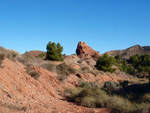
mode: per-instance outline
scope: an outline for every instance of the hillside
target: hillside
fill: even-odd
[[[81,83],[86,82],[94,82],[101,85],[106,81],[113,81],[117,82],[120,80],[125,80],[129,79],[129,77],[119,72],[115,74],[107,73],[102,72],[95,69],[94,66],[96,62],[92,59],[81,59],[74,55],[69,56],[65,57],[64,62],[48,61],[43,60],[35,57],[29,57],[13,55],[16,53],[9,53],[9,58],[8,56],[0,60],[2,61],[0,69],[0,112],[3,113],[9,112],[8,113],[16,112],[15,113],[35,112],[34,113],[40,112],[47,113],[90,113],[109,113],[110,109],[103,108],[103,109],[88,108],[80,106],[74,103],[67,101],[63,96],[63,91],[68,87],[74,88],[78,87]],[[63,70],[57,70],[57,66],[62,67]],[[39,76],[36,80],[34,77],[38,72]],[[27,69],[29,69],[33,74],[29,73]],[[0,53],[4,53],[5,49],[1,48],[4,51]],[[70,69],[75,71],[71,72]],[[31,78],[31,75],[35,75],[33,76]]]
[[[143,55],[148,54],[150,54],[150,46],[144,46],[137,45],[133,46],[124,50],[115,50],[107,52],[105,52],[109,55],[114,56],[120,55],[122,58],[126,59],[129,59],[129,57],[134,55],[137,54]]]
[[[23,54],[26,55],[30,55],[28,56],[38,57],[42,54],[45,54],[45,52],[41,51],[33,50],[35,51],[30,51]]]
[[[119,113],[133,113],[133,111],[137,113],[149,113],[150,109],[149,104],[143,106],[143,102],[149,103],[149,95],[150,90],[149,89],[148,80],[142,78],[142,84],[139,79],[120,71],[119,68],[114,65],[112,66],[116,70],[112,73],[106,71],[98,70],[95,65],[97,64],[96,57],[91,57],[96,55],[95,51],[87,45],[82,44],[85,46],[81,46],[80,49],[82,55],[76,56],[77,55],[64,56],[64,61],[53,61],[34,56],[36,54],[27,54],[21,55],[14,51],[9,51],[1,47],[0,48],[0,113],[33,113],[70,113],[110,113],[114,112]],[[138,101],[142,102],[136,105],[132,101],[134,98],[138,103]],[[144,88],[144,94],[148,95],[145,100],[145,95],[140,95]],[[136,100],[134,97],[135,94],[138,94]],[[84,55],[88,54],[88,50],[90,50],[90,55]],[[124,95],[128,95],[131,94],[130,98]],[[81,58],[79,56],[85,56]],[[147,112],[144,111],[146,108]]]

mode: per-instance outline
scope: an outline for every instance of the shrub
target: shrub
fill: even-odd
[[[41,67],[48,70],[48,71],[52,72],[56,72],[56,65],[51,63],[46,63],[39,66]]]
[[[122,97],[116,96],[117,95],[111,97],[104,101],[106,101],[106,106],[107,108],[111,108],[112,109],[112,113],[132,113],[135,111],[135,107],[134,104],[133,104],[129,101],[126,99]]]
[[[46,53],[42,53],[38,56],[41,58],[45,58],[46,57]]]
[[[129,74],[133,75],[135,71],[136,70],[132,67],[134,66],[128,65],[126,73],[127,72]]]
[[[77,73],[76,72],[76,70],[65,63],[61,63],[63,64],[58,65],[56,68],[58,74],[69,76],[71,74]]]
[[[79,88],[77,89],[69,89],[69,92],[68,89],[64,91],[66,96],[66,94],[69,95],[68,98],[76,102],[81,105],[88,107],[96,107],[97,101],[95,100],[97,100],[99,96],[104,94],[104,91],[100,90],[95,84],[91,82],[92,83],[85,83],[81,84]]]
[[[96,88],[94,87],[98,88],[100,86],[95,82],[84,82],[80,84],[80,87],[83,88]]]
[[[69,77],[66,75],[59,75],[56,77],[59,81],[63,81],[67,79]]]
[[[26,68],[26,73],[27,73],[36,80],[38,80],[38,79],[40,76],[40,74],[33,69],[33,68],[29,66],[27,67]]]
[[[5,59],[5,55],[4,54],[0,54],[0,66],[1,66],[4,59]]]
[[[38,72],[34,71],[33,71],[28,74],[32,76],[30,77],[32,77],[37,80],[38,80],[39,76],[40,76]]]
[[[85,66],[83,67],[78,71],[84,74],[85,73],[89,73],[90,71],[89,67]]]
[[[45,61],[38,57],[35,57],[27,55],[23,55],[22,57],[18,59],[18,61],[26,66],[39,66],[40,64],[41,63]]]
[[[114,57],[116,58],[114,59],[121,60],[121,56],[119,55],[118,55]]]
[[[150,93],[147,93],[142,96],[140,101],[147,103],[150,103]]]
[[[52,42],[54,43],[50,42],[47,44],[47,52],[46,57],[48,60],[59,61],[63,61],[64,60],[63,57],[62,53],[63,49],[63,47],[59,44],[61,43],[57,43],[57,46],[56,43]]]
[[[61,81],[63,81],[68,78],[69,75],[71,74],[75,74],[76,72],[76,70],[65,63],[61,63],[63,64],[59,64],[56,68],[56,70],[58,74],[57,79]]]
[[[148,84],[143,86],[139,85],[135,87],[135,86],[131,88],[131,87],[129,88],[132,93],[135,93],[131,95],[134,97],[138,94],[137,93],[136,91],[133,91],[133,89],[138,90],[139,96],[136,100],[129,99],[127,95],[123,96],[114,93],[113,95],[110,95],[103,90],[96,86],[95,83],[91,83],[85,82],[87,83],[82,83],[79,88],[73,89],[69,88],[64,91],[66,97],[70,99],[69,100],[73,101],[80,105],[88,107],[108,108],[110,108],[112,113],[150,113],[150,94],[148,93],[143,94],[143,89],[145,93],[145,87],[147,90],[147,87],[149,92],[149,86]],[[114,84],[115,87],[118,87],[118,84],[114,82],[114,83],[109,81],[105,83],[105,87],[107,87],[111,85],[112,84]],[[125,82],[124,82],[125,84],[127,83]],[[127,89],[129,87],[128,85]],[[128,89],[125,90],[128,91]],[[126,88],[126,85],[125,86]]]
[[[68,98],[73,99],[76,94],[77,96],[80,91],[81,90],[77,89],[79,90],[71,88],[66,88],[64,91],[63,96],[67,97]]]
[[[7,58],[13,61],[17,61],[15,60],[17,59],[22,56],[17,52],[13,50],[8,50],[2,47],[0,47],[0,54],[2,54]]]
[[[91,108],[96,107],[96,99],[97,98],[93,97],[88,96],[90,97],[87,96],[83,98],[81,102],[81,105],[86,107],[90,107]]]
[[[124,87],[122,88],[127,88],[127,87],[129,83],[129,81],[125,80],[123,81],[121,81],[119,82],[120,86]]]
[[[118,83],[113,81],[108,81],[104,82],[104,84],[103,89],[109,93],[110,96],[112,93],[116,93],[117,91],[118,86],[119,87]]]
[[[89,72],[95,76],[99,75],[101,73],[96,69],[92,70]]]
[[[112,113],[135,113],[133,112],[137,111],[138,107],[129,101],[129,100],[119,96],[115,95],[111,96],[106,93],[106,92],[102,90],[98,87],[90,83],[84,83],[79,87],[75,89],[67,88],[64,92],[64,96],[65,96],[70,99],[68,100],[74,101],[78,104],[83,106],[90,107],[106,108],[110,108],[112,111]],[[108,84],[112,82],[110,82],[105,83]],[[113,84],[117,85],[116,83]]]
[[[112,73],[117,69],[112,68],[112,66],[114,62],[114,58],[110,56],[110,58],[107,54],[103,54],[105,55],[99,57],[98,61],[96,63],[96,68],[103,71],[108,71]]]
[[[131,56],[129,60],[129,61],[135,68],[136,70],[137,68],[138,72],[148,72],[149,74],[150,70],[150,55],[148,54],[144,55],[140,55],[136,54],[136,55]]]

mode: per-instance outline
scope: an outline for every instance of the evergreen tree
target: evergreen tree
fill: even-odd
[[[47,48],[45,49],[47,49],[47,53],[46,57],[48,60],[59,61],[63,61],[64,60],[63,57],[62,53],[63,49],[63,47],[59,44],[61,43],[57,43],[57,44],[53,42],[54,43],[50,42],[47,44]]]
[[[97,69],[105,71],[108,71],[112,73],[117,69],[112,68],[112,66],[114,62],[114,58],[110,56],[109,58],[108,54],[104,54],[103,56],[100,56],[96,64]]]

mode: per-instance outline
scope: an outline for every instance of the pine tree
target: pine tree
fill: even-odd
[[[47,44],[47,48],[45,49],[47,49],[47,53],[46,57],[48,60],[59,61],[63,61],[64,60],[63,57],[62,53],[63,49],[63,47],[59,44],[61,43],[57,43],[57,46],[56,43],[52,42],[54,43],[50,42]]]
[[[103,56],[100,56],[96,64],[97,69],[105,71],[108,71],[112,73],[117,69],[112,68],[112,66],[114,62],[114,58],[110,56],[109,58],[108,54],[104,54]]]

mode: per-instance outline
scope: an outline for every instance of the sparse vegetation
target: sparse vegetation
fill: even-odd
[[[60,64],[56,67],[58,75],[59,74],[69,76],[71,74],[77,73],[76,72],[76,70],[65,63],[61,63],[63,64]]]
[[[19,106],[18,104],[13,104],[0,101],[0,105],[10,109],[13,110],[17,110],[21,112],[22,110],[22,112],[26,112],[27,107],[23,106]],[[1,110],[0,111],[1,112],[3,113]]]
[[[62,82],[68,78],[68,76],[66,75],[62,75],[60,74],[56,77],[59,81],[63,81]]]
[[[81,73],[89,73],[90,71],[89,67],[85,66],[81,68]]]
[[[5,55],[4,54],[0,54],[0,66],[1,66],[3,61],[5,57]]]
[[[104,75],[105,72],[108,72],[113,73],[114,71],[118,72],[122,71],[127,73],[133,75],[137,72],[140,73],[147,72],[150,76],[150,55],[137,55],[131,56],[129,60],[123,60],[120,55],[113,57],[109,56],[105,54],[99,58],[96,64],[95,68],[91,66],[90,60],[86,59],[79,60],[78,62],[81,68],[77,70],[73,68],[69,65],[65,63],[60,62],[58,62],[62,64],[56,65],[52,62],[55,61],[63,61],[63,55],[65,58],[66,54],[62,55],[61,52],[63,51],[63,47],[58,43],[57,44],[49,42],[47,46],[47,54],[43,53],[38,56],[40,57],[34,57],[26,55],[22,55],[20,58],[16,52],[7,50],[1,47],[0,48],[0,65],[1,65],[4,58],[8,58],[12,60],[13,61],[17,60],[16,59],[26,66],[27,66],[26,71],[28,74],[36,80],[38,80],[40,76],[40,74],[31,67],[35,66],[39,66],[51,72],[55,72],[59,75],[56,78],[61,82],[67,79],[70,74],[76,74],[79,83],[77,88],[75,89],[67,88],[64,92],[64,96],[68,99],[75,102],[80,105],[92,108],[109,108],[111,109],[113,113],[149,113],[150,111],[150,90],[149,85],[148,83],[144,83],[144,81],[135,83],[132,83],[127,80],[123,81],[120,81],[119,83],[111,81],[104,82],[103,84],[99,84],[96,82],[85,82],[81,79],[83,74],[87,73],[91,73],[96,76],[99,74]],[[46,57],[48,60],[47,60],[42,58]],[[86,66],[83,64],[87,64]]]
[[[26,68],[26,73],[27,73],[36,80],[38,80],[38,79],[40,76],[40,74],[33,69],[33,68],[29,66],[27,67]]]
[[[77,88],[75,89],[67,88],[64,92],[64,96],[69,99],[69,100],[74,101],[78,104],[83,105],[81,106],[91,107],[106,108],[110,108],[112,111],[112,113],[149,113],[150,111],[150,105],[149,101],[146,101],[146,99],[149,99],[149,93],[145,93],[146,95],[140,94],[142,92],[139,92],[139,96],[143,98],[139,99],[141,98],[136,98],[136,100],[133,100],[133,95],[136,95],[136,92],[134,91],[129,92],[129,90],[131,86],[128,86],[126,90],[126,95],[123,95],[122,89],[117,83],[107,82],[106,82],[104,86],[104,88],[111,92],[106,92],[106,90],[104,90],[101,89],[96,85],[89,83],[85,83],[81,85]],[[115,88],[110,90],[110,84],[114,84],[114,86]],[[119,88],[117,92],[113,91],[118,87]],[[130,98],[127,96],[125,96],[129,94],[130,94]],[[135,89],[139,91],[141,90],[139,89]]]
[[[11,59],[9,60],[15,61],[20,57],[19,53],[16,52],[12,50],[8,50],[2,47],[0,47],[0,54],[1,54],[6,58]]]
[[[96,76],[100,74],[100,71],[96,69],[94,69],[90,71],[90,73]]]
[[[52,63],[45,63],[39,66],[41,67],[48,70],[48,71],[52,72],[56,72],[56,65]]]
[[[65,63],[63,63],[61,64],[56,67],[56,72],[57,70],[58,75],[57,79],[61,81],[65,80],[66,79],[67,79],[70,74],[75,74],[76,72],[76,70]]]
[[[24,55],[18,59],[18,61],[26,66],[40,66],[41,63],[45,61],[44,60],[38,57],[35,57],[27,55]]]

